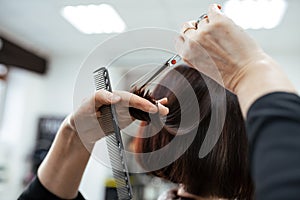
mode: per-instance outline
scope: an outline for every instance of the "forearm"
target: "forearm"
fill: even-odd
[[[248,64],[248,67],[245,67],[243,71],[238,75],[239,77],[235,79],[235,82],[231,89],[237,94],[243,114],[245,117],[251,105],[259,98],[269,93],[276,92],[285,92],[296,93],[296,90],[285,74],[280,68],[280,67],[273,59],[266,55],[264,58],[254,62]]]
[[[61,198],[66,199],[71,199],[76,197],[78,192],[78,188],[80,184],[81,179],[90,156],[90,154],[82,144],[78,135],[68,122],[68,117],[63,123],[60,128],[52,146],[48,154],[43,162],[39,168],[38,172],[38,176],[42,184],[46,188],[52,193]]]

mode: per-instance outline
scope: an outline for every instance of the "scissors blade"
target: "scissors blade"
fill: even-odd
[[[180,56],[176,54],[166,61],[162,66],[157,69],[151,77],[147,79],[143,85],[140,87],[142,88],[149,84],[149,83],[157,78],[163,71],[169,67],[173,66],[174,65],[181,60],[181,58]],[[153,73],[153,71],[145,75],[132,84],[131,83],[131,88],[135,87],[138,83],[142,82],[145,78],[146,76],[147,78],[150,73]]]

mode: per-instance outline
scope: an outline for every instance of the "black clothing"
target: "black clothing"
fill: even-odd
[[[257,100],[251,107],[248,112],[247,121],[247,132],[250,144],[250,154],[252,175],[256,188],[255,199],[259,200],[300,199],[300,97],[294,94],[280,92],[276,92],[264,96]]]
[[[248,136],[250,144],[250,153],[252,176],[256,186],[256,190],[255,199],[260,200],[280,200],[284,199],[295,200],[300,198],[300,97],[294,94],[280,92],[276,92],[264,96],[258,99],[249,109],[246,123]],[[19,198],[19,200],[61,200],[45,189],[41,184],[38,179],[35,179]],[[75,200],[80,200],[84,199],[80,193]],[[180,199],[180,197],[175,197],[175,199]]]
[[[38,178],[35,178],[28,187],[21,195],[18,199],[19,200],[62,200],[62,199],[56,196],[47,190],[40,182]],[[78,196],[73,200],[84,200],[83,195],[82,197],[81,193],[78,193]]]

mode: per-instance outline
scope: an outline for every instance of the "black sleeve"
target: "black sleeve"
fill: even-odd
[[[255,102],[248,111],[247,122],[247,129],[250,145],[250,153],[252,176],[256,186],[256,199],[261,200],[279,200],[286,199],[293,200],[300,199],[300,97],[292,93],[275,92],[262,97]]]
[[[40,182],[38,178],[35,178],[27,188],[20,196],[18,199],[19,200],[62,200],[62,199],[56,196],[47,190]],[[84,200],[84,197],[80,194],[82,193],[78,193],[78,196],[73,200]]]

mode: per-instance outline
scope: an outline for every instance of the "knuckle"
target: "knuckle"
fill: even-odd
[[[225,20],[222,18],[216,18],[216,20],[214,21],[210,27],[211,32],[213,30],[218,30],[226,28],[226,27],[228,24],[229,20]]]
[[[216,29],[220,29],[224,27],[224,21],[218,20],[214,22],[212,27]]]
[[[200,36],[201,39],[205,39],[210,35],[210,31],[205,29],[206,30],[201,31]]]
[[[110,96],[111,96],[109,92],[103,89],[99,89],[101,90],[96,91],[94,95],[95,97],[95,99],[96,101],[104,103],[109,102]]]

